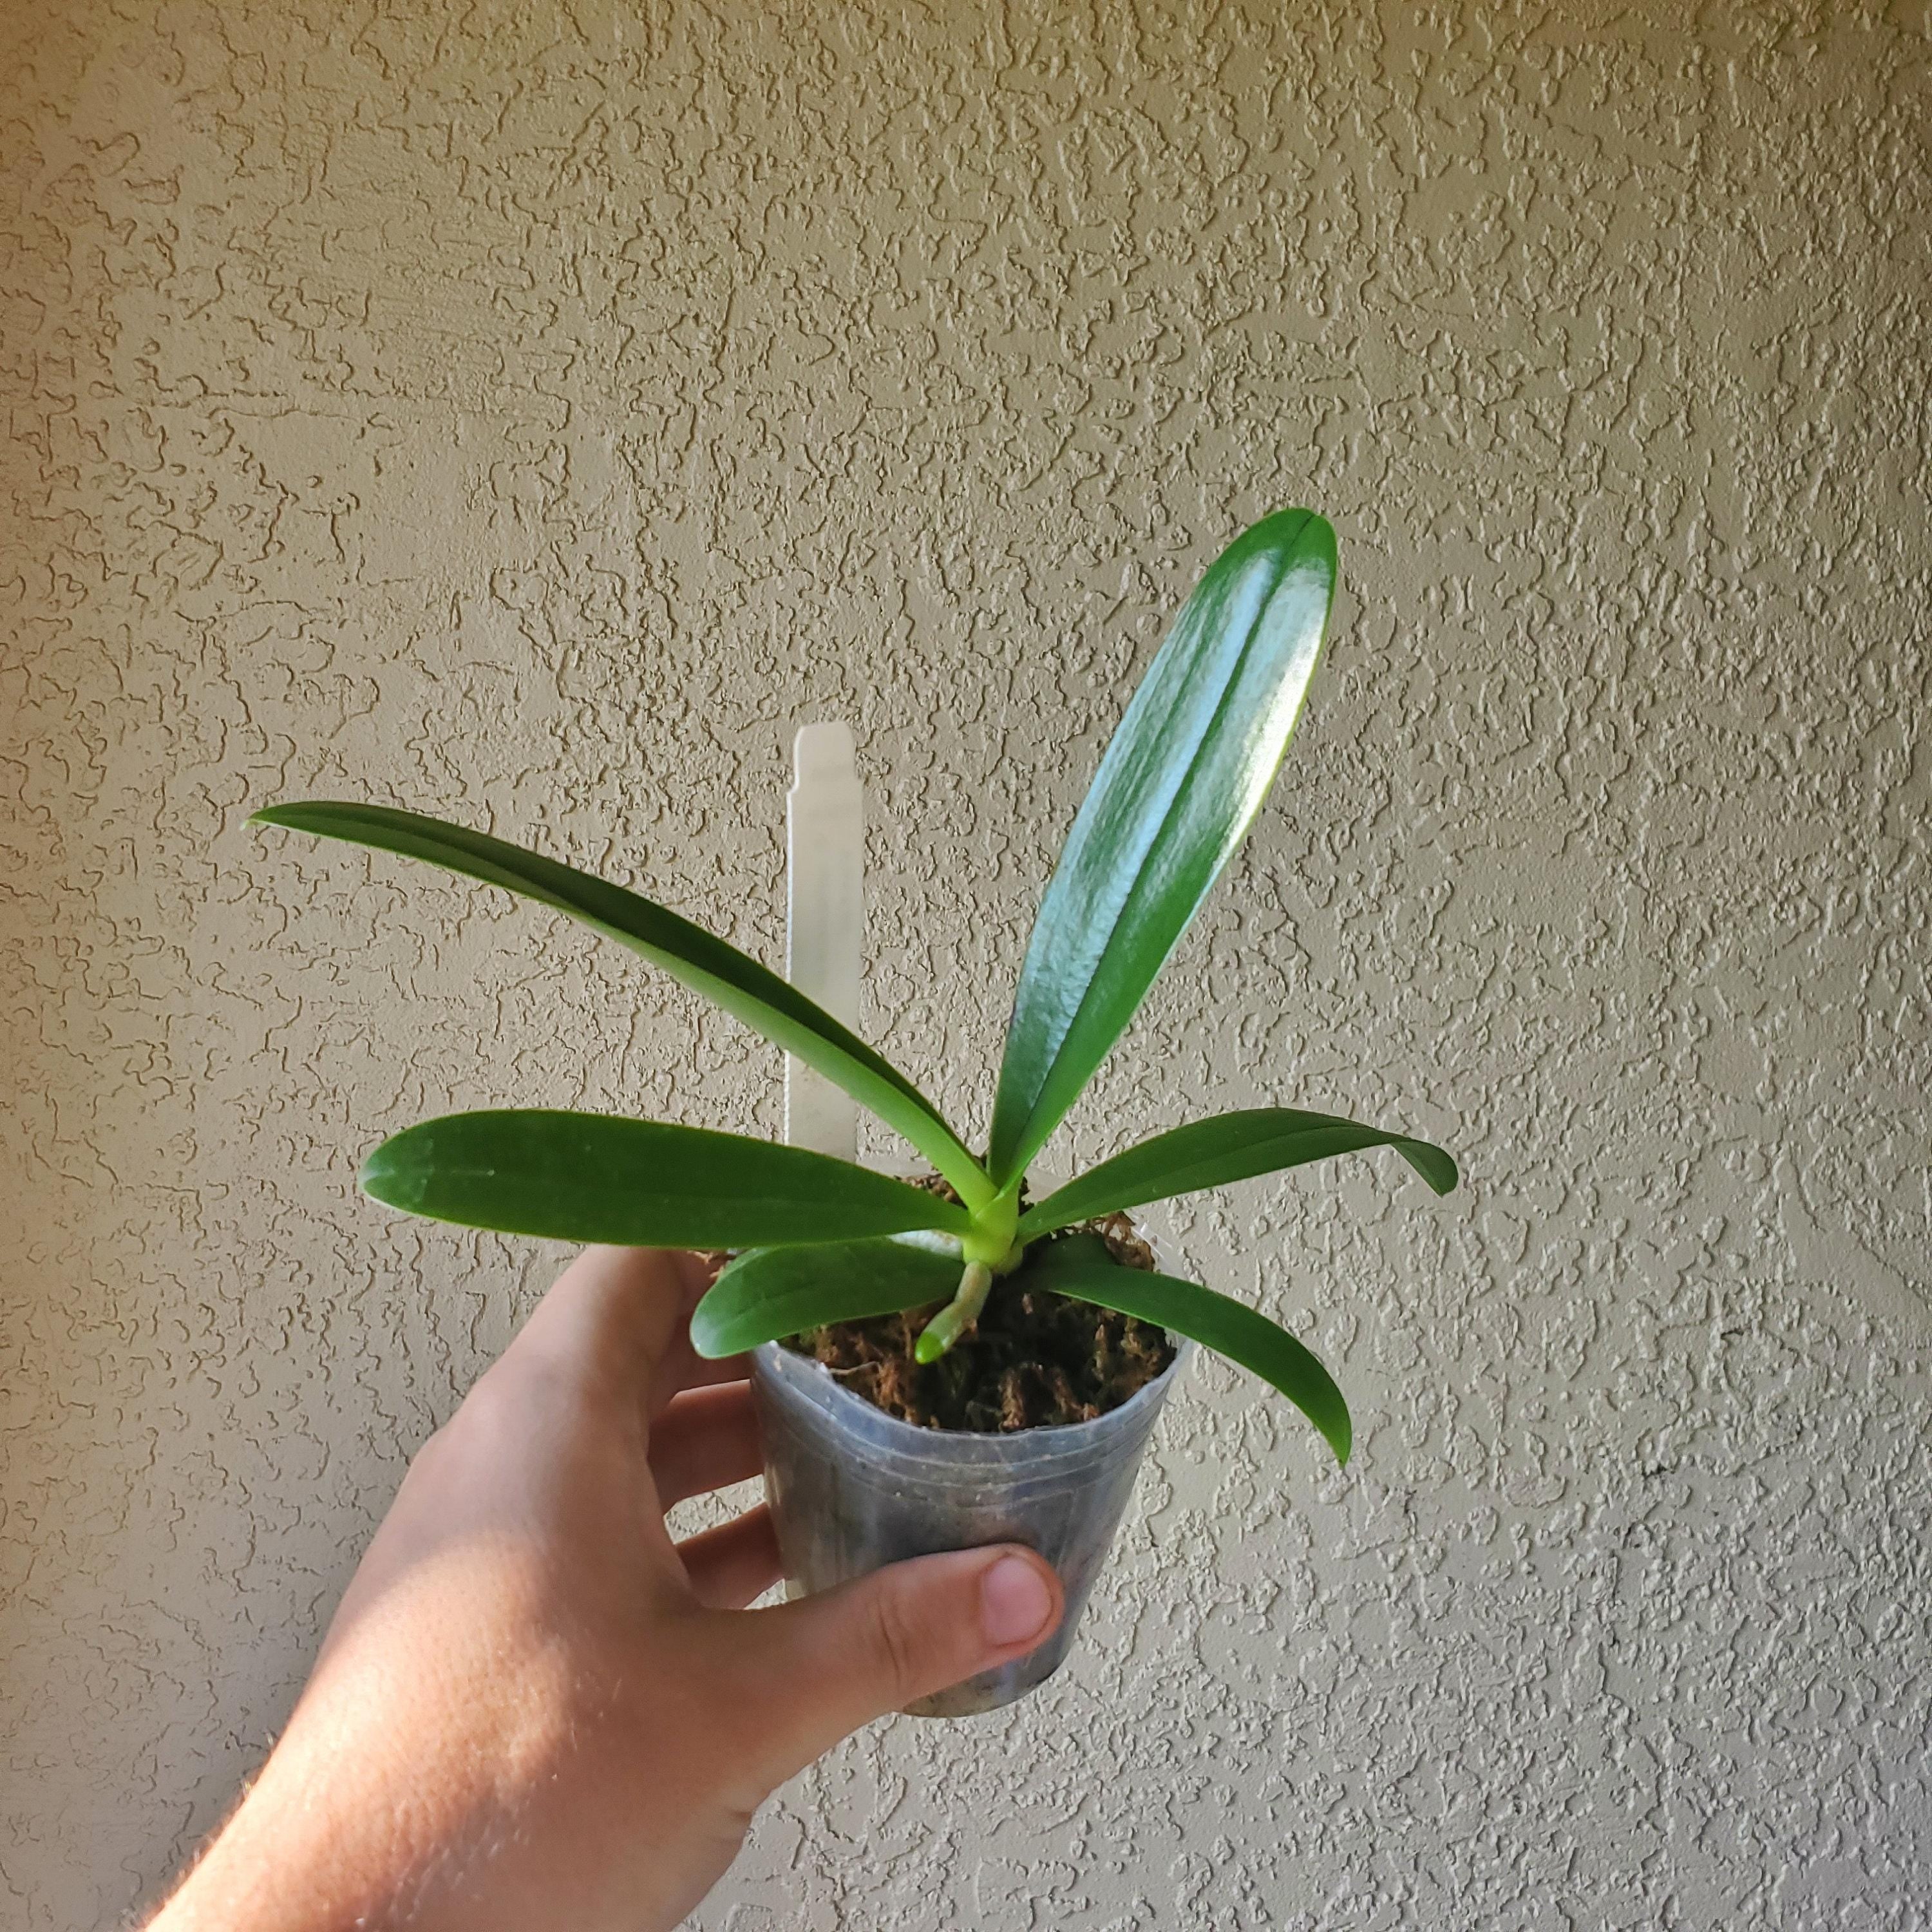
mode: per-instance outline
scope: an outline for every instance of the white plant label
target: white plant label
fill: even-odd
[[[846,1026],[856,1031],[862,956],[863,794],[856,769],[854,740],[844,723],[823,722],[800,727],[794,741],[794,779],[788,798],[788,977],[790,983]],[[785,1056],[785,1139],[789,1144],[851,1160],[856,1160],[856,1106],[850,1096],[794,1055]]]

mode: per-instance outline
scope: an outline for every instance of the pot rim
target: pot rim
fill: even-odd
[[[766,1374],[789,1381],[794,1376],[820,1378],[812,1385],[826,1395],[830,1404],[905,1453],[930,1455],[935,1447],[944,1444],[952,1456],[963,1453],[968,1444],[1010,1445],[1034,1442],[1058,1449],[1076,1450],[1101,1435],[1128,1426],[1144,1409],[1157,1407],[1172,1388],[1178,1374],[1190,1360],[1197,1346],[1190,1337],[1172,1338],[1176,1341],[1175,1355],[1166,1370],[1119,1405],[1090,1420],[1076,1423],[1034,1425],[1018,1431],[954,1430],[912,1423],[892,1414],[845,1388],[823,1363],[787,1348],[776,1340],[759,1344],[750,1352]]]
[[[843,1410],[907,1454],[930,1454],[932,1444],[946,1444],[954,1455],[966,1444],[1013,1444],[1032,1441],[1058,1449],[1076,1450],[1099,1436],[1128,1426],[1144,1409],[1158,1408],[1198,1347],[1192,1339],[1164,1329],[1176,1350],[1167,1369],[1117,1406],[1084,1422],[1036,1425],[1014,1432],[946,1430],[906,1421],[847,1389],[825,1364],[773,1340],[757,1345],[750,1353],[765,1373],[790,1382],[794,1375],[821,1378],[811,1385],[826,1392],[834,1408]],[[1129,1210],[1132,1230],[1152,1249],[1160,1271],[1168,1272],[1162,1244],[1154,1232]]]

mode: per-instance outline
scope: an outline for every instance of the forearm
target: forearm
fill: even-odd
[[[496,1574],[486,1581],[459,1552],[397,1580],[365,1610],[350,1601],[284,1736],[238,1809],[153,1925],[153,1932],[328,1932],[394,1925],[436,1932],[446,1924],[471,1932],[532,1920],[501,1916],[514,1890],[502,1856],[538,1825],[542,1793],[569,1778],[584,1713],[575,1708],[569,1666],[560,1648],[528,1635],[545,1624],[516,1606],[524,1592],[505,1588],[500,1553],[486,1557]],[[488,1695],[471,1682],[478,1658],[488,1660]],[[539,1852],[568,1852],[553,1827]]]
[[[1031,1554],[992,1548],[920,1558],[799,1604],[745,1610],[778,1575],[778,1549],[762,1509],[678,1544],[663,1522],[670,1502],[742,1481],[760,1464],[749,1388],[691,1353],[686,1324],[707,1275],[688,1257],[593,1249],[566,1272],[506,1354],[417,1457],[341,1604],[309,1684],[254,1787],[150,1929],[157,1932],[672,1932],[729,1864],[756,1806],[772,1789],[860,1724],[1030,1649],[1060,1612],[1058,1580]]]

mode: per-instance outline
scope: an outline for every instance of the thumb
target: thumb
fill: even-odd
[[[998,1546],[903,1561],[831,1591],[750,1614],[765,1622],[758,1642],[746,1647],[776,1674],[769,1690],[775,1782],[792,1775],[854,1730],[909,1702],[1031,1652],[1056,1628],[1064,1610],[1064,1590],[1052,1568],[1030,1549]]]

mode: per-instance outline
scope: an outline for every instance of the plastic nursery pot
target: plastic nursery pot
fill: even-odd
[[[892,1418],[844,1388],[824,1365],[772,1342],[755,1350],[752,1378],[763,1440],[766,1491],[790,1597],[818,1592],[905,1558],[1009,1541],[1030,1546],[1053,1565],[1064,1586],[1066,1613],[1052,1637],[1030,1654],[904,1707],[913,1715],[950,1718],[988,1711],[1017,1700],[1052,1676],[1069,1653],[1084,1604],[1110,1549],[1154,1424],[1192,1350],[1184,1340],[1167,1370],[1118,1408],[1089,1422],[999,1434],[935,1430]]]

